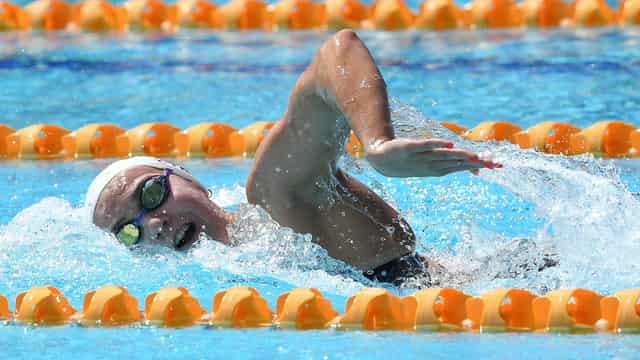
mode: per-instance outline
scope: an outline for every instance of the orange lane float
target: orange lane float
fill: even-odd
[[[451,122],[444,121],[439,124],[442,126],[456,134],[462,136],[466,131],[467,133],[467,129],[459,125],[452,122]]]
[[[125,133],[125,130],[114,125],[106,124],[89,124],[62,137],[62,142],[65,159],[69,160],[86,159],[113,158],[118,156],[118,149],[116,145],[116,138]]]
[[[0,320],[4,320],[8,319],[11,315],[11,314],[8,307],[8,302],[6,298],[4,296],[0,295]]]
[[[536,331],[541,332],[554,331],[565,332],[589,332],[594,330],[594,326],[601,317],[600,303],[602,296],[590,290],[573,288],[571,289],[563,289],[550,292],[533,300],[533,310],[535,326]]]
[[[188,137],[178,128],[166,123],[145,123],[127,131],[123,134],[116,137],[116,146],[119,157],[127,157],[139,155],[143,155],[159,157],[183,156],[176,147],[176,143],[183,144],[188,142]]]
[[[640,25],[640,0],[624,0],[619,2],[619,24],[623,26],[627,26]]]
[[[464,26],[463,14],[463,10],[456,5],[452,0],[426,0],[419,5],[419,13],[415,21],[414,25],[417,29],[426,30],[442,31],[447,30],[453,30]]]
[[[416,309],[416,301],[413,297],[401,298],[393,295],[386,290],[381,288],[365,288],[355,295],[348,298],[345,308],[344,314],[332,320],[331,324],[339,329],[386,330],[409,330],[414,328],[414,316]]]
[[[267,4],[259,0],[232,0],[232,1],[220,7],[219,12],[221,16],[223,24],[223,29],[232,31],[243,30],[261,30],[270,31],[270,17]]]
[[[10,159],[27,160],[47,160],[58,159],[62,157],[62,137],[71,131],[55,125],[37,124],[19,130],[11,134],[6,137],[7,145],[7,156]]]
[[[631,332],[640,332],[640,289],[628,289],[623,291],[618,292],[611,296],[605,297],[600,300],[602,319],[596,323],[597,330],[609,331],[618,333]]]
[[[126,10],[129,29],[137,31],[166,31],[170,32],[174,30],[174,25],[171,21],[171,10],[166,4],[159,0],[128,0],[121,6]]]
[[[61,325],[67,323],[76,312],[74,308],[70,306],[66,298],[55,288],[50,285],[45,287],[34,287],[27,291],[17,295],[15,307],[16,311],[14,315],[15,319],[22,322],[40,325]]]
[[[640,129],[633,131],[630,136],[631,147],[630,151],[630,155],[633,157],[640,157]],[[0,132],[0,138],[2,137]],[[0,154],[1,156],[1,151]]]
[[[569,155],[573,154],[571,150],[570,139],[573,134],[579,133],[581,129],[570,124],[559,122],[548,121],[540,123],[524,131],[514,134],[514,141],[523,149],[534,148],[535,150],[551,154],[562,154]]]
[[[403,0],[378,0],[369,6],[369,15],[367,21],[368,26],[375,30],[396,31],[409,29],[413,24],[415,16]]]
[[[361,23],[367,18],[367,6],[357,0],[327,0],[325,3],[327,12],[326,25],[328,29],[335,30],[343,29],[347,28],[358,29],[361,27]]]
[[[611,8],[607,4],[604,0],[575,0],[569,7],[569,16],[572,20],[573,25],[583,27],[598,27],[607,26],[613,24],[615,20],[615,14]]]
[[[481,123],[472,129],[464,133],[463,136],[469,140],[476,141],[508,141],[513,143],[515,134],[521,131],[520,127],[512,123],[504,121],[491,121]]]
[[[7,139],[9,135],[15,132],[15,129],[12,128],[8,126],[1,124],[0,125],[0,159],[4,159],[8,157],[8,152]]]
[[[231,133],[229,136],[230,147],[235,151],[242,148],[242,152],[237,155],[247,156],[254,154],[269,130],[273,127],[274,123],[264,121],[254,123],[236,132]]]
[[[105,0],[87,0],[73,6],[72,17],[72,22],[74,27],[80,30],[90,32],[106,32],[113,31],[117,32],[124,31],[127,19],[126,11],[122,8],[116,7]]]
[[[353,131],[350,131],[350,134],[348,139],[345,144],[345,148],[347,152],[357,158],[360,158],[363,154],[363,149],[361,144],[359,140]]]
[[[522,22],[522,15],[520,10],[515,2],[511,0],[475,0],[464,8],[469,12],[466,17],[467,25],[473,29],[490,28],[507,28],[520,26]]]
[[[321,329],[326,328],[331,320],[339,315],[328,300],[324,298],[320,292],[316,289],[310,288],[297,288],[280,295],[277,300],[276,320],[275,324],[281,327],[288,327],[300,329]]]
[[[470,322],[464,325],[470,329],[477,330],[482,332],[501,331],[531,331],[534,327],[534,320],[532,302],[537,296],[528,291],[520,289],[515,289],[504,288],[500,289],[495,289],[484,293],[479,297],[467,299],[466,307]]]
[[[413,322],[416,330],[427,330],[431,331],[450,330],[464,330],[465,321],[468,317],[465,304],[469,296],[460,291],[449,288],[431,288],[419,291],[409,296],[414,298],[416,302],[416,308]]]
[[[325,4],[307,0],[283,0],[279,2],[269,6],[273,24],[273,30],[300,30],[317,29],[323,27],[326,21],[326,8]]]
[[[568,16],[568,4],[561,0],[526,0],[518,5],[522,12],[524,25],[529,27],[546,28],[557,27],[561,25],[563,20]]]
[[[29,15],[31,28],[36,30],[53,31],[66,29],[72,17],[72,6],[64,1],[58,0],[37,0],[25,6],[24,9]]]
[[[28,16],[27,12],[20,7],[16,5],[6,1],[0,1],[0,31],[8,31],[25,30],[29,29],[30,25],[29,14]]]
[[[84,298],[82,311],[75,320],[79,323],[85,326],[116,326],[129,324],[139,322],[141,318],[137,300],[128,294],[127,290],[119,286],[104,286],[96,290],[88,292]]]
[[[214,297],[213,301],[211,318],[209,324],[211,325],[239,328],[272,326],[273,314],[269,308],[266,300],[260,296],[256,290],[250,287],[235,287],[224,291],[218,292]]]
[[[201,123],[184,130],[188,138],[188,142],[175,142],[179,153],[183,153],[188,157],[205,157],[216,158],[225,157],[242,156],[245,150],[244,137],[236,134],[236,129],[228,125],[221,123]],[[233,133],[235,141],[229,141]]]
[[[217,6],[209,1],[201,0],[180,0],[175,3],[175,6],[174,22],[181,27],[190,28],[221,28],[223,25],[222,19],[217,10]]]
[[[145,322],[151,325],[166,327],[186,327],[195,325],[199,323],[206,312],[195,298],[191,296],[185,288],[179,287],[171,287],[162,289],[148,295],[145,300],[145,309],[144,307]]]
[[[631,135],[635,128],[633,125],[620,121],[602,121],[594,124],[578,133],[572,135],[570,140],[571,150],[574,154],[591,153],[597,155],[608,157],[623,157],[628,156],[631,150]]]

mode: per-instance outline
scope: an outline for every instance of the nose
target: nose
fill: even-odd
[[[165,216],[149,215],[144,226],[144,230],[146,233],[146,240],[152,243],[159,244],[167,246],[173,246],[173,241],[172,232],[175,231],[170,225]]]

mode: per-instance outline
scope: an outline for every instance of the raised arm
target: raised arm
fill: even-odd
[[[414,242],[413,233],[397,212],[365,186],[338,169],[336,163],[351,128],[363,145],[366,158],[375,169],[386,176],[441,176],[455,171],[473,170],[492,165],[480,162],[474,153],[453,148],[450,142],[437,139],[416,140],[395,138],[390,121],[389,107],[385,83],[368,50],[352,30],[343,30],[330,37],[321,47],[312,62],[298,80],[290,96],[288,110],[269,132],[259,149],[247,185],[247,197],[250,202],[262,205],[278,222],[299,232],[314,234],[314,239],[326,248],[331,256],[344,260],[363,269],[371,268],[413,251]]]

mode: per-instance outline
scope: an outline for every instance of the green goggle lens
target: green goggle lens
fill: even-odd
[[[151,179],[144,183],[140,193],[140,199],[142,208],[149,210],[154,209],[158,207],[162,204],[165,199],[167,193],[166,182],[165,178],[161,177]]]
[[[126,224],[120,229],[116,235],[117,239],[126,246],[132,246],[139,242],[140,236],[140,229],[136,225],[132,224]]]

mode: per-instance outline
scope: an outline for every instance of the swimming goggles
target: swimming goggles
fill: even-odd
[[[164,203],[170,191],[168,177],[173,172],[169,169],[164,169],[164,174],[152,177],[145,181],[139,189],[139,203],[141,208],[140,212],[133,221],[122,226],[118,230],[115,235],[119,242],[129,247],[138,244],[142,237],[142,228],[141,223],[144,216],[147,212],[155,210]]]

